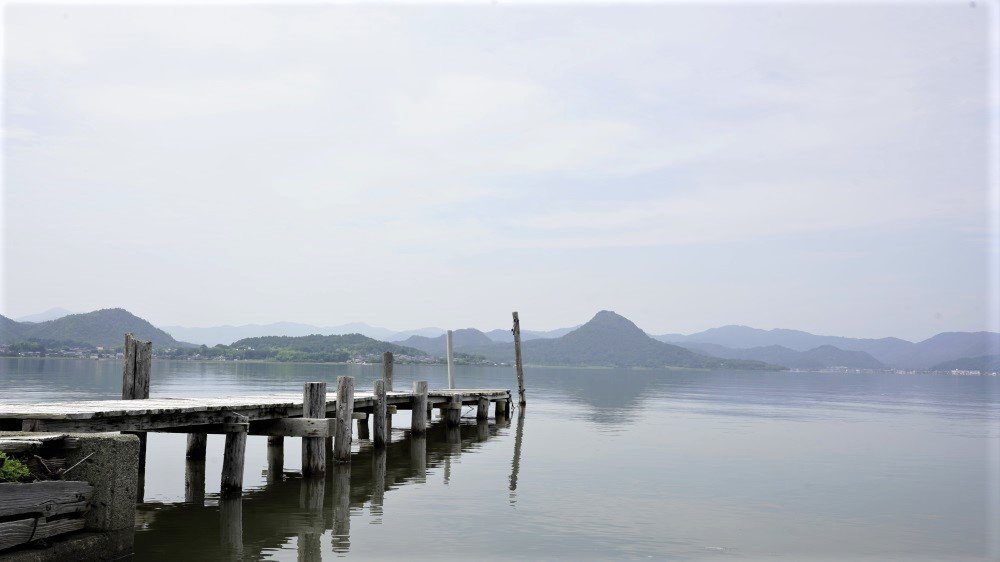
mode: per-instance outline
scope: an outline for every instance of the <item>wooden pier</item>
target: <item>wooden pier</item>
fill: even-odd
[[[512,395],[508,389],[456,389],[448,331],[448,389],[430,390],[426,381],[416,381],[409,392],[393,390],[393,353],[384,353],[382,379],[374,381],[372,392],[356,391],[354,377],[338,376],[335,392],[328,395],[326,382],[305,382],[302,395],[282,394],[220,398],[149,397],[152,344],[125,334],[122,400],[97,400],[35,404],[0,404],[0,430],[57,433],[120,432],[137,433],[140,441],[139,467],[140,487],[145,469],[146,432],[188,433],[187,459],[205,459],[207,434],[226,435],[221,482],[223,492],[242,491],[245,447],[247,435],[267,435],[269,446],[283,461],[283,437],[302,437],[302,471],[305,476],[324,474],[328,462],[350,463],[354,419],[358,420],[358,438],[370,439],[368,420],[372,419],[375,435],[373,443],[376,448],[386,447],[391,433],[391,414],[399,410],[411,410],[411,433],[420,435],[426,431],[431,410],[438,407],[447,427],[459,425],[463,405],[475,406],[477,420],[487,420],[490,403],[494,403],[494,415],[499,421],[510,416]],[[513,315],[520,405],[524,405],[523,374],[520,362],[519,322],[516,311]]]

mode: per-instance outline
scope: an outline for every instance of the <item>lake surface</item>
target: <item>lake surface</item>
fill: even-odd
[[[325,480],[301,480],[299,439],[285,439],[284,474],[269,473],[265,437],[248,438],[244,498],[219,501],[222,436],[209,436],[205,498],[185,503],[184,434],[150,434],[144,502],[139,509],[136,539],[137,560],[220,559],[241,555],[247,559],[420,558],[611,559],[857,559],[1000,560],[1000,380],[993,377],[530,368],[526,372],[529,405],[505,424],[478,426],[470,409],[458,433],[436,425],[425,439],[410,439],[408,410],[394,416],[392,444],[384,454],[357,440],[350,468],[331,468]],[[381,366],[228,363],[155,361],[152,374],[151,396],[223,396],[300,391],[303,381],[335,381],[338,374],[356,376],[358,388],[369,389]],[[120,397],[121,366],[111,361],[56,359],[0,359],[0,402],[47,402]],[[512,368],[457,367],[459,388],[510,388],[515,385]],[[428,380],[432,389],[446,386],[443,367],[396,365],[396,388],[409,388],[413,380]]]

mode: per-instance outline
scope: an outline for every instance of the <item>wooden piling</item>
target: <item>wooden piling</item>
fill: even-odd
[[[247,433],[243,431],[226,433],[221,486],[223,493],[237,493],[242,492],[246,439]]]
[[[220,543],[231,559],[242,559],[243,547],[242,497],[238,496],[222,497],[219,502],[220,524]]]
[[[455,383],[453,361],[453,334],[452,330],[448,330],[446,336],[447,371],[448,381],[448,389],[455,389]]]
[[[186,458],[193,460],[203,460],[206,458],[207,438],[207,434],[203,433],[192,433],[187,435]]]
[[[369,416],[368,414],[362,414],[357,420],[358,435],[359,439],[367,440],[371,439],[370,433]]]
[[[427,381],[415,381],[413,384],[413,393],[415,394],[411,411],[411,433],[418,434],[422,434],[426,432],[429,417],[428,412],[428,385]]]
[[[489,400],[485,397],[479,397],[477,404],[477,415],[476,417],[477,421],[488,420]]]
[[[375,403],[373,416],[374,446],[377,448],[384,448],[388,443],[388,437],[386,384],[385,380],[376,380],[374,384]]]
[[[450,398],[447,406],[444,410],[444,415],[447,426],[458,426],[460,422],[462,402],[462,394],[453,394]]]
[[[276,483],[282,481],[283,477],[284,445],[284,437],[278,436],[269,436],[267,439],[267,461],[268,465],[267,472],[267,483]],[[328,442],[328,439],[323,440]]]
[[[302,473],[306,476],[316,475],[325,473],[326,465],[326,454],[323,437],[302,437]],[[303,418],[326,418],[326,382],[309,382],[304,384],[303,395]],[[348,432],[350,430],[350,417],[347,421]]]
[[[340,376],[338,380],[336,403],[336,425],[334,443],[334,461],[340,463],[350,462],[352,427],[351,421],[353,413],[354,399],[354,377]]]
[[[205,460],[189,459],[185,462],[185,502],[199,504],[203,504],[205,497],[206,477]]]
[[[505,399],[498,399],[495,404],[495,420],[500,421],[507,418],[507,409],[508,401]]]
[[[519,317],[518,312],[512,312],[513,320],[513,327],[512,331],[514,340],[516,372],[517,376],[519,397],[519,405],[524,408],[526,401],[524,383],[524,377],[522,361]]]

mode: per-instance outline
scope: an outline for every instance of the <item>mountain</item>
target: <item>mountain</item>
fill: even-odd
[[[782,346],[775,345],[741,349],[736,349],[716,344],[694,342],[678,344],[682,347],[716,357],[732,359],[755,360],[796,369],[818,369],[836,367],[842,367],[868,369],[877,369],[886,368],[883,364],[866,352],[844,350],[828,345],[805,351],[798,351]]]
[[[858,351],[867,353],[879,362],[889,367],[907,369],[928,369],[937,364],[949,360],[1000,353],[1000,333],[990,332],[957,332],[943,333],[917,343],[895,338],[868,339],[818,335],[796,330],[778,329],[768,330],[732,325],[712,329],[690,335],[670,334],[656,336],[657,340],[679,344],[715,344],[734,349],[748,349],[760,347],[779,346],[801,352],[805,352],[824,346],[831,346],[844,351]]]
[[[476,329],[468,328],[453,331],[453,352],[465,352],[467,349],[493,345],[494,341],[482,332]],[[415,335],[398,343],[403,345],[419,349],[431,355],[442,357],[446,355],[446,335],[441,335],[433,338]]]
[[[277,322],[266,324],[228,325],[207,327],[164,326],[160,327],[178,340],[211,346],[219,344],[227,345],[245,338],[271,336],[286,336],[297,337],[317,334],[324,335],[342,335],[355,333],[376,339],[387,341],[396,341],[403,340],[413,335],[436,336],[445,331],[438,328],[425,328],[398,332],[360,322],[324,327],[309,324],[290,322]]]
[[[522,355],[526,364],[631,367],[665,367],[766,369],[777,368],[760,362],[712,358],[677,346],[654,340],[629,320],[611,311],[600,311],[587,323],[559,338],[529,340],[522,343]],[[476,349],[469,349],[465,352],[481,355],[493,360],[512,361],[513,351],[511,345],[502,342]]]
[[[521,336],[522,342],[534,339],[553,338],[562,337],[580,326],[576,326],[569,328],[562,328],[546,331],[521,330]],[[511,329],[495,329],[485,333],[494,342],[513,343],[513,335]]]
[[[53,320],[37,323],[29,322],[19,323],[4,317],[0,324],[0,344],[9,344],[32,340],[55,342],[71,342],[92,346],[117,347],[123,344],[125,333],[131,332],[139,339],[153,342],[154,347],[177,347],[181,344],[167,333],[155,327],[145,320],[134,315],[123,309],[115,308],[80,314],[74,314]]]
[[[945,362],[933,366],[931,370],[940,371],[963,370],[977,370],[983,372],[995,372],[1000,371],[1000,355],[986,355],[984,356],[963,358]]]
[[[18,322],[30,322],[35,323],[58,319],[74,313],[66,309],[58,307],[54,308],[51,308],[43,312],[20,317],[15,320]]]

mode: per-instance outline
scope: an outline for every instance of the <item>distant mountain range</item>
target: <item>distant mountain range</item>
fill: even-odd
[[[896,338],[866,339],[816,335],[801,331],[781,329],[765,330],[742,326],[724,326],[689,335],[669,334],[654,336],[658,340],[684,346],[714,354],[741,356],[747,355],[756,356],[767,352],[761,348],[779,346],[797,352],[808,352],[828,345],[839,350],[863,352],[887,367],[906,369],[930,369],[942,363],[957,359],[1000,354],[1000,332],[946,332],[916,343]],[[712,352],[702,344],[715,344]],[[856,361],[865,362],[864,356],[856,356]],[[844,366],[860,366],[861,362]]]
[[[33,340],[48,344],[59,343],[77,343],[95,347],[100,346],[112,348],[123,345],[124,333],[131,332],[139,339],[150,341],[157,347],[177,347],[181,344],[169,334],[123,309],[117,308],[101,310],[82,314],[73,314],[55,319],[41,322],[18,322],[0,315],[0,345],[8,345]]]
[[[897,338],[867,339],[817,335],[802,331],[782,329],[765,330],[744,326],[724,326],[689,335],[667,334],[651,337],[628,320],[612,312],[602,311],[584,325],[548,331],[521,331],[526,363],[580,365],[722,367],[758,368],[764,364],[803,369],[839,367],[873,369],[995,370],[1000,362],[1000,332],[946,332],[916,343]],[[67,314],[65,309],[55,308],[39,314],[22,317],[19,322],[0,315],[0,346],[30,341],[52,344],[74,342],[89,346],[120,347],[124,333],[131,332],[161,348],[190,347],[192,343],[212,346],[271,336],[303,337],[360,334],[382,342],[393,342],[439,358],[445,354],[445,338],[443,329],[433,327],[398,332],[360,322],[326,327],[287,322],[273,324],[192,328],[171,326],[161,329],[122,309],[107,309],[81,314]],[[470,328],[453,331],[455,352],[481,356],[493,361],[513,361],[510,330],[499,329],[486,332]]]

